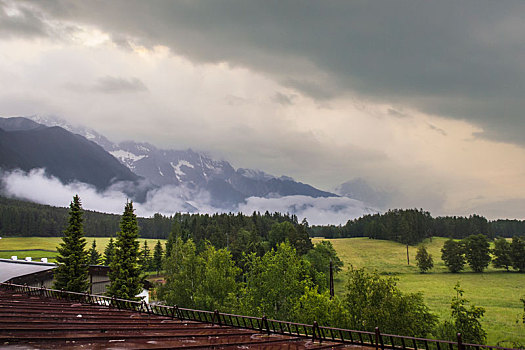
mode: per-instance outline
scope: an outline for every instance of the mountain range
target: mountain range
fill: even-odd
[[[236,169],[226,160],[216,160],[205,154],[191,150],[174,150],[160,149],[151,144],[132,141],[114,143],[94,130],[79,126],[72,126],[60,118],[45,116],[0,118],[0,167],[5,170],[20,169],[26,171],[36,168],[45,168],[47,174],[59,178],[63,183],[80,182],[92,185],[100,192],[120,183],[119,188],[136,201],[145,201],[148,191],[161,189],[165,186],[183,188],[180,194],[182,200],[187,201],[187,208],[198,211],[192,197],[200,193],[206,193],[211,207],[235,211],[250,198],[262,198],[271,199],[295,196],[304,196],[312,199],[321,198],[339,198],[337,194],[320,190],[310,185],[296,181],[288,176],[277,177],[260,170],[240,168]],[[357,200],[352,205],[364,213],[373,211]]]

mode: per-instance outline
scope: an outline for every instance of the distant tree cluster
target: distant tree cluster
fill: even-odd
[[[332,225],[311,227],[310,232],[312,236],[319,236],[327,238],[360,237],[368,237],[374,239],[390,240],[413,245],[433,236],[462,239],[472,235],[484,234],[490,238],[498,237],[512,237],[518,235],[525,235],[525,221],[513,220],[498,220],[490,222],[484,217],[477,215],[472,215],[468,217],[452,216],[434,218],[426,211],[414,209],[400,210],[390,210],[385,213],[368,215],[349,221],[344,226],[336,226]]]
[[[496,268],[504,268],[508,271],[510,267],[521,272],[525,271],[525,237],[514,236],[510,243],[504,238],[499,238],[494,241],[494,249],[490,250],[490,243],[488,238],[482,234],[477,235],[472,235],[462,240],[456,240],[450,239],[445,242],[442,251],[442,259],[450,272],[456,273],[462,271],[466,263],[476,272],[483,272],[488,266],[491,261]]]

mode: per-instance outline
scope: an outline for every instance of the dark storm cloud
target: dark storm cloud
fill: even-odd
[[[264,72],[286,85],[318,99],[329,99],[348,92],[386,103],[404,104],[422,111],[473,122],[485,129],[482,136],[524,145],[525,119],[523,113],[525,109],[525,23],[522,18],[525,8],[524,1],[453,0],[435,1],[327,1],[309,2],[287,1],[85,1],[45,0],[32,3],[51,17],[99,26],[113,36],[132,38],[147,46],[159,44],[168,46],[176,53],[201,62],[226,62]]]
[[[99,78],[93,88],[94,92],[95,91],[106,93],[115,93],[138,92],[142,92],[148,90],[144,83],[140,80],[136,78],[127,79],[119,77],[105,76],[106,77]]]

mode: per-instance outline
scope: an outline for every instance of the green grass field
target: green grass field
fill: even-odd
[[[57,254],[56,249],[63,239],[59,237],[5,237],[0,240],[0,258],[9,258],[15,254],[19,260],[29,256],[35,261],[43,257],[47,257],[49,262],[53,262]],[[102,254],[110,238],[108,237],[86,237],[87,242],[86,249],[90,249],[94,238],[96,241],[97,250]],[[157,240],[155,239],[143,239],[139,239],[141,248],[145,240],[146,241],[152,253]],[[161,240],[161,242],[165,242],[165,240]],[[50,250],[48,251],[41,251],[43,250]]]
[[[434,238],[425,242],[427,249],[434,259],[434,268],[428,274],[420,274],[416,264],[415,258],[417,247],[409,247],[410,265],[407,265],[406,246],[401,244],[389,241],[373,240],[366,238],[348,238],[344,239],[329,239],[345,264],[345,269],[351,266],[358,268],[363,267],[370,270],[376,270],[380,273],[395,275],[399,280],[398,285],[401,290],[408,292],[422,292],[428,305],[443,320],[450,316],[450,300],[455,294],[454,287],[458,280],[465,291],[464,296],[474,304],[485,308],[486,312],[482,324],[488,335],[488,344],[513,347],[519,344],[525,347],[525,325],[520,321],[523,314],[523,304],[519,299],[525,295],[525,274],[505,271],[491,266],[483,273],[474,273],[468,268],[463,272],[456,274],[449,273],[440,257],[441,251],[445,238]],[[345,277],[342,272],[335,281],[336,293],[342,293],[344,289]],[[314,238],[314,243],[322,239]]]

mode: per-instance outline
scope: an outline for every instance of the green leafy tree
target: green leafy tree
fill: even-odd
[[[160,240],[158,240],[154,248],[153,259],[152,264],[153,269],[159,274],[160,270],[162,269],[163,253],[163,249]]]
[[[428,252],[425,246],[421,244],[418,248],[416,255],[416,259],[417,265],[420,270],[421,273],[424,273],[433,268],[433,261],[432,257]]]
[[[202,266],[201,282],[197,286],[195,292],[195,303],[198,308],[209,310],[233,311],[240,288],[237,278],[242,270],[236,266],[229,251],[225,249],[217,249],[208,243],[205,250],[200,255]]]
[[[310,275],[312,279],[317,286],[319,291],[323,291],[329,287],[329,274],[330,260],[332,263],[334,273],[340,272],[343,266],[343,263],[338,256],[331,242],[323,240],[315,245],[313,249],[309,250],[304,256],[304,259],[310,263],[311,269]]]
[[[525,237],[513,236],[511,244],[511,252],[510,252],[512,263],[512,267],[517,270],[521,272],[525,272]]]
[[[88,257],[89,265],[99,265],[101,261],[101,255],[98,251],[96,247],[96,240],[93,240],[91,248],[88,253]]]
[[[492,261],[493,265],[497,268],[504,268],[508,271],[510,266],[512,266],[511,251],[511,246],[509,242],[504,238],[499,238],[494,241],[494,248],[491,253],[494,255],[494,259]]]
[[[311,324],[315,321],[317,321],[319,325],[343,328],[348,328],[348,311],[343,302],[339,297],[335,296],[331,299],[328,290],[321,293],[318,292],[316,287],[306,287],[304,293],[297,301],[292,312],[294,322],[297,322]]]
[[[354,329],[372,331],[378,326],[382,332],[411,336],[427,336],[437,323],[437,316],[431,313],[424,301],[421,293],[407,294],[402,293],[397,286],[397,280],[393,277],[381,277],[377,272],[368,273],[363,269],[352,269],[349,273],[348,280],[345,291],[344,300],[348,312],[349,328]]]
[[[139,254],[139,263],[140,267],[143,272],[150,271],[152,267],[152,261],[151,252],[149,248],[146,240],[144,240],[143,246]]]
[[[297,301],[303,294],[306,287],[312,285],[308,275],[308,270],[306,264],[297,254],[294,248],[288,243],[280,243],[277,248],[265,253],[263,257],[257,256],[253,253],[248,256],[246,265],[247,271],[245,275],[246,281],[246,285],[241,302],[241,311],[246,314],[256,315],[260,316],[264,315],[278,319],[288,319],[292,316],[292,311]]]
[[[441,250],[442,254],[441,257],[450,272],[456,273],[461,271],[464,267],[465,263],[464,249],[462,243],[449,239],[444,244]]]
[[[456,341],[456,333],[461,333],[463,342],[475,344],[485,344],[487,335],[482,326],[480,321],[485,313],[485,309],[474,305],[467,305],[471,302],[463,297],[464,291],[461,289],[459,281],[454,288],[456,292],[456,296],[452,298],[451,305],[451,320],[446,320],[438,327],[435,335],[441,339]]]
[[[58,254],[57,258],[58,266],[54,271],[54,288],[75,292],[86,292],[89,286],[88,275],[87,254],[85,250],[86,241],[84,237],[83,228],[83,223],[81,203],[79,196],[75,195],[70,205],[68,224],[61,242],[57,248]]]
[[[484,269],[487,268],[491,261],[490,250],[490,244],[487,237],[483,234],[478,234],[476,235],[472,235],[465,239],[465,251],[466,259],[471,268],[476,272],[483,272]]]
[[[110,239],[104,251],[104,253],[103,262],[105,266],[111,266],[112,261],[114,260],[115,252],[115,246],[114,241],[112,237],[110,237]]]
[[[195,244],[189,238],[185,243],[181,237],[176,237],[172,243],[171,250],[171,255],[166,260],[165,269],[166,283],[160,288],[159,293],[160,298],[164,300],[170,305],[176,305],[188,308],[196,308],[195,297],[195,291],[202,280],[203,261],[197,256]]]
[[[110,267],[111,267],[109,275],[111,281],[108,290],[108,295],[124,299],[133,300],[137,300],[136,296],[141,292],[142,286],[138,261],[139,253],[138,230],[138,225],[132,202],[127,202],[120,223],[120,230],[117,234],[117,239],[115,245],[115,255]]]

